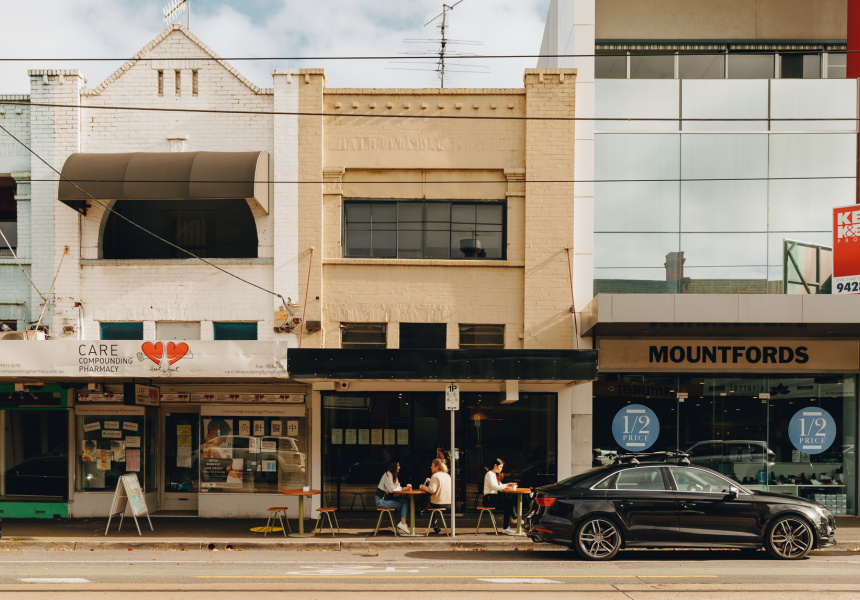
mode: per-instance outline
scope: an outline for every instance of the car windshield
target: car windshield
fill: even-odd
[[[558,482],[557,485],[564,486],[575,486],[597,474],[605,471],[607,466],[601,466],[599,467],[595,467],[583,472]]]

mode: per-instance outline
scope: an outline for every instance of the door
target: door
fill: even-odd
[[[676,540],[678,536],[678,519],[677,498],[665,481],[662,468],[658,466],[651,467],[638,467],[618,472],[615,483],[615,489],[607,490],[607,500],[613,504],[616,513],[623,523],[628,532],[628,543],[642,545],[651,542],[663,543]]]
[[[687,543],[700,545],[724,545],[757,544],[758,534],[756,504],[752,495],[741,493],[735,497],[730,494],[730,489],[735,483],[712,472],[694,467],[678,467],[670,469],[677,488],[676,496],[679,504],[679,524],[682,540]]]
[[[163,481],[161,487],[160,509],[168,511],[190,511],[196,514],[198,506],[199,478],[198,470],[199,456],[199,441],[200,421],[199,408],[185,406],[178,409],[164,408],[164,425],[162,429],[164,433],[164,450]]]

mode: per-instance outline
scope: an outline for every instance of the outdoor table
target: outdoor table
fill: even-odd
[[[304,528],[304,498],[313,496],[322,492],[318,490],[288,489],[286,490],[280,490],[281,493],[288,496],[298,496],[299,500],[299,516],[298,525],[299,531],[296,533],[290,533],[289,536],[294,537],[313,537],[315,533],[305,533]]]
[[[527,535],[523,532],[522,513],[522,500],[523,496],[531,493],[531,488],[523,488],[522,487],[515,489],[507,488],[501,491],[505,493],[513,494],[517,495],[517,509],[516,513],[517,525],[516,532],[508,535],[524,536]]]
[[[403,490],[392,492],[397,495],[404,495],[409,497],[410,507],[410,533],[406,534],[400,533],[401,536],[412,536],[417,537],[421,535],[415,533],[415,496],[426,494],[429,493],[419,489],[410,489],[412,490],[401,489]]]

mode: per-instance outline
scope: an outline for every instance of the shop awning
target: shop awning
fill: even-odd
[[[287,369],[292,379],[301,381],[324,380],[376,380],[495,381],[516,380],[522,382],[560,382],[572,384],[597,379],[597,350],[521,350],[487,349],[453,350],[437,349],[291,349],[287,356]]]
[[[69,156],[64,164],[58,192],[58,200],[84,214],[92,200],[193,200],[242,199],[255,201],[264,211],[268,213],[268,153],[264,151],[251,152],[194,152],[76,153]]]

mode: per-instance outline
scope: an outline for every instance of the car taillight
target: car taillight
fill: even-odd
[[[555,503],[557,499],[553,497],[536,497],[535,500],[539,506],[544,507],[551,507]]]
[[[301,465],[301,457],[299,454],[295,454],[294,457],[294,463],[297,465]]]

